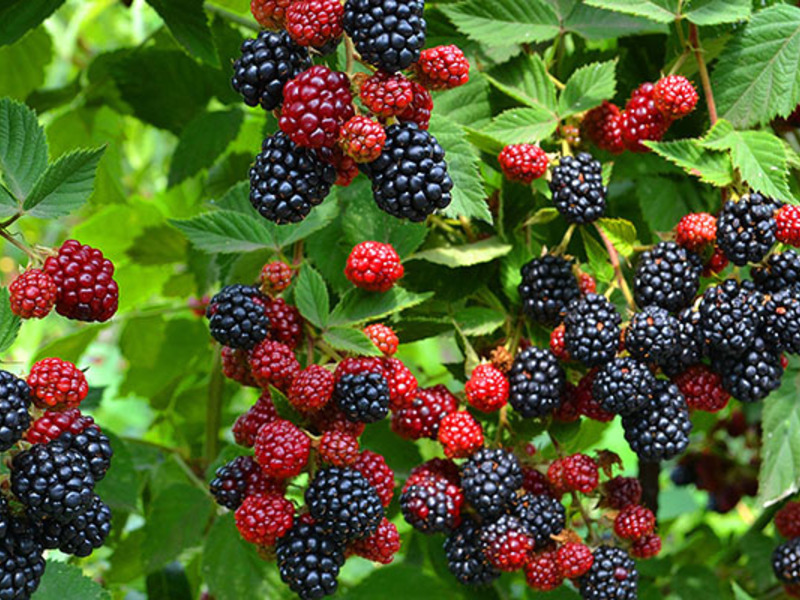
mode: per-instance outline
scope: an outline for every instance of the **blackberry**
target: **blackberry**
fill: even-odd
[[[795,284],[767,297],[767,301],[765,305],[765,319],[768,331],[778,340],[781,348],[787,352],[795,354],[800,353],[800,284]]]
[[[110,532],[112,515],[110,509],[99,497],[95,495],[90,506],[85,512],[66,524],[52,519],[45,519],[42,524],[41,539],[45,549],[58,549],[64,553],[80,557],[89,556],[93,551],[103,545]]]
[[[526,418],[537,417],[543,417],[550,414],[561,406],[566,380],[564,372],[556,358],[550,351],[532,346],[518,353],[508,374],[509,386],[509,402],[516,411]]]
[[[276,550],[277,563],[281,579],[290,589],[304,600],[318,599],[336,592],[339,570],[345,560],[343,546],[325,533],[319,525],[297,522],[288,533],[278,540]]]
[[[284,487],[282,483],[267,476],[252,456],[239,456],[221,466],[216,470],[214,478],[209,485],[209,490],[218,504],[232,510],[236,510],[247,496],[258,494],[282,493]]]
[[[68,522],[88,509],[93,499],[94,480],[91,475],[89,463],[78,451],[64,448],[58,444],[37,445],[15,456],[11,466],[11,489],[19,501],[26,506],[30,515],[37,518],[50,517],[63,522]]]
[[[589,154],[584,152],[574,156],[562,156],[559,165],[553,168],[551,180],[549,184],[555,206],[568,223],[582,225],[592,222],[603,216],[606,208],[606,201],[607,189],[603,184],[602,177],[602,165]]]
[[[28,411],[31,401],[31,389],[25,381],[4,370],[0,370],[0,451],[6,451],[15,445],[21,438],[30,425],[31,419]]]
[[[773,551],[772,558],[773,571],[777,579],[784,583],[800,583],[800,538],[794,538],[780,545]]]
[[[463,495],[457,486],[448,481],[443,477],[430,476],[421,478],[413,484],[405,488],[400,497],[400,506],[404,519],[415,529],[423,533],[428,534],[439,532],[449,532],[459,525],[461,518],[461,507],[463,503]]]
[[[364,170],[371,180],[374,199],[380,209],[395,217],[408,219],[415,222],[420,222],[437,209],[445,209],[450,203],[453,183],[447,171],[445,152],[434,137],[414,123],[400,123],[386,127],[386,140],[383,151],[375,161],[363,165]],[[388,3],[396,0],[384,0]]]
[[[634,293],[637,304],[644,306],[654,304],[672,312],[676,312],[691,304],[699,288],[702,263],[699,257],[674,242],[661,242],[642,254],[634,278]]]
[[[601,546],[594,551],[594,558],[592,566],[586,574],[578,580],[582,600],[636,600],[638,596],[637,585],[639,575],[634,562],[624,550],[607,546]]]
[[[0,538],[0,574],[0,598],[17,599],[28,599],[38,587],[45,569],[44,550],[41,544],[37,530],[32,523],[25,519],[11,518],[8,523],[6,535]]]
[[[206,311],[206,316],[209,320],[209,326],[212,337],[222,345],[239,349],[250,349],[266,338],[269,327],[269,320],[264,312],[264,299],[257,287],[238,284],[226,286],[212,297]]]
[[[719,215],[717,225],[717,244],[731,262],[738,266],[761,261],[776,242],[776,224],[774,216],[779,207],[773,199],[758,193],[744,194],[737,202],[729,201],[723,207]]]
[[[512,501],[511,514],[518,518],[528,533],[534,539],[536,548],[544,548],[552,542],[551,536],[559,534],[566,525],[566,512],[564,506],[556,499],[548,495],[526,493]]]
[[[566,347],[571,357],[589,367],[599,366],[613,359],[619,346],[621,317],[613,305],[602,295],[591,293],[582,298],[572,301],[568,307],[564,322],[565,328],[565,341]]]
[[[336,382],[333,393],[333,398],[340,409],[349,420],[356,422],[373,423],[388,416],[390,399],[388,384],[385,377],[381,373],[373,372],[364,372],[366,373],[344,375]]]
[[[424,0],[346,0],[343,21],[344,30],[352,39],[358,52],[363,60],[384,71],[394,72],[406,69],[419,60],[421,50],[425,43],[426,22],[423,16]]]
[[[472,504],[476,511],[484,518],[494,518],[502,514],[514,498],[517,490],[521,487],[523,479],[521,467],[516,457],[505,450],[485,448],[475,453],[462,467],[461,481],[465,499]]]
[[[705,351],[713,356],[721,354],[736,356],[741,355],[750,344],[761,326],[763,295],[755,290],[752,282],[746,281],[740,283],[733,279],[728,279],[723,282],[706,290],[698,307],[700,339]]]
[[[624,342],[626,350],[635,358],[641,362],[659,364],[665,362],[674,352],[678,342],[679,326],[677,319],[671,315],[667,310],[655,305],[646,306],[639,312],[634,314],[625,332]]]
[[[493,565],[505,572],[512,572],[521,569],[527,561],[529,552],[533,549],[534,541],[517,518],[508,514],[503,514],[497,520],[482,525],[480,537],[484,553]]]
[[[259,106],[270,111],[280,106],[283,101],[283,92],[284,84],[312,65],[307,49],[295,43],[285,31],[278,32],[262,31],[255,38],[245,40],[241,46],[241,56],[233,63],[234,75],[231,82],[233,87],[243,98],[245,103],[250,106]]]
[[[523,310],[528,317],[537,322],[547,324],[555,324],[562,319],[566,307],[571,301],[579,296],[580,292],[570,262],[559,256],[546,255],[534,259],[524,265],[521,270],[522,280],[518,287],[518,291],[523,304]]]
[[[692,428],[686,401],[675,384],[662,380],[658,380],[652,395],[640,410],[622,419],[625,437],[631,448],[642,460],[655,462],[672,458],[683,452],[689,444],[689,434]]]
[[[756,402],[764,399],[774,390],[780,387],[784,369],[781,363],[780,351],[774,344],[769,342],[760,334],[749,340],[749,345],[742,355],[734,357],[722,356],[712,361],[712,366],[722,377],[722,385],[732,396],[743,402]]]
[[[254,208],[265,218],[278,224],[296,223],[302,221],[308,214],[313,206],[319,205],[326,197],[336,179],[336,171],[334,167],[320,159],[313,150],[299,147],[282,132],[278,132],[264,139],[261,153],[257,155],[249,173],[250,181],[250,201]]]
[[[384,515],[383,505],[376,491],[362,474],[353,469],[333,467],[328,467],[318,472],[305,492],[305,499],[311,515],[326,533],[339,540],[350,541],[368,536],[375,532]]]
[[[113,451],[108,437],[95,425],[91,425],[78,433],[64,432],[57,438],[51,444],[74,450],[80,453],[88,462],[91,475],[95,482],[101,481],[105,476],[110,466]]]
[[[619,357],[603,366],[596,375],[592,388],[592,393],[604,410],[615,414],[630,415],[646,404],[652,395],[656,385],[656,379],[646,365],[630,357]]]
[[[450,571],[462,585],[477,586],[489,584],[500,576],[500,571],[490,564],[482,549],[479,537],[480,528],[473,519],[468,517],[464,519],[461,525],[447,537],[444,543],[444,550],[447,560],[447,565]]]
[[[800,282],[800,255],[797,251],[790,249],[785,251],[772,254],[767,260],[766,266],[751,269],[750,274],[758,289],[764,292],[775,292]]]
[[[700,314],[688,307],[677,315],[677,338],[676,343],[667,357],[658,364],[665,373],[670,376],[678,374],[686,368],[700,362],[703,354],[703,348],[701,340]]]

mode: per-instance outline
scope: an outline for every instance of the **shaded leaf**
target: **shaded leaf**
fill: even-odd
[[[19,332],[21,323],[21,319],[11,311],[9,300],[10,296],[8,288],[0,288],[0,352],[5,352],[14,342]]]
[[[10,44],[23,36],[27,31],[36,27],[51,15],[57,8],[63,4],[65,0],[8,0],[0,6],[0,46]]]
[[[423,260],[453,268],[463,267],[488,262],[505,255],[511,251],[512,246],[501,241],[496,237],[491,237],[474,243],[457,246],[445,246],[416,253],[409,258],[409,260]]]
[[[419,304],[430,298],[434,294],[430,293],[419,294],[408,291],[398,286],[394,287],[383,293],[366,291],[358,288],[349,290],[336,306],[330,316],[329,324],[335,326],[352,324],[381,319],[395,313]]]
[[[322,328],[327,325],[330,311],[328,292],[324,281],[319,273],[308,264],[304,264],[301,269],[293,288],[296,305],[303,317],[316,326]]]
[[[381,355],[380,350],[376,347],[363,331],[359,330],[340,327],[333,327],[323,333],[323,340],[335,349],[359,355],[368,356],[376,356]]]
[[[500,311],[493,309],[482,307],[469,307],[460,310],[455,313],[453,317],[463,334],[469,336],[481,336],[491,334],[502,326],[505,321],[505,315]]]
[[[46,169],[48,151],[44,131],[37,121],[35,114],[25,105],[4,97],[0,102],[0,173],[9,192],[20,202],[25,198],[39,177]]]
[[[214,66],[219,65],[219,59],[203,5],[203,0],[146,0],[148,4],[154,8],[164,21],[175,39],[192,55],[204,62]]]
[[[7,65],[14,65],[14,68],[0,69],[0,95],[7,96],[20,100],[25,100],[28,95],[45,82],[45,68],[52,58],[52,40],[44,27],[38,27],[10,46],[0,47],[0,64]]]
[[[196,174],[202,169],[210,167],[236,137],[243,121],[243,112],[237,109],[232,110],[203,113],[188,124],[181,134],[170,165],[168,185],[173,186]]]
[[[486,76],[490,83],[513,98],[531,107],[540,107],[549,110],[555,114],[557,109],[556,90],[554,83],[549,78],[543,60],[537,55],[525,55],[507,62],[491,70]]]

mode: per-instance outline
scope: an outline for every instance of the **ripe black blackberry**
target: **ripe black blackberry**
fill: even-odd
[[[615,547],[601,546],[593,552],[594,558],[592,566],[586,574],[579,579],[580,596],[584,600],[634,600],[638,599],[637,585],[639,576],[635,564],[626,551]]]
[[[301,148],[296,145],[282,132],[277,132],[263,141],[261,153],[257,155],[249,173],[250,181],[250,201],[254,208],[265,218],[278,224],[296,223],[302,221],[308,214],[312,207],[319,205],[326,197],[336,179],[336,171],[333,166],[325,162],[311,149]]]
[[[465,498],[483,518],[495,518],[504,512],[516,495],[516,491],[522,486],[523,476],[519,462],[513,454],[501,449],[484,448],[475,453],[462,465],[461,480]]]
[[[285,31],[278,32],[262,31],[255,38],[245,40],[241,46],[241,56],[233,63],[234,75],[231,82],[234,89],[241,94],[246,104],[250,106],[259,106],[270,111],[280,106],[283,101],[283,90],[284,84],[312,65],[307,49],[296,44]]]
[[[587,153],[583,152],[574,157],[570,156],[561,157],[559,164],[552,171],[552,178],[549,184],[555,206],[568,223],[580,225],[590,223],[603,216],[606,206],[607,188],[603,185],[602,176],[602,164]]]
[[[772,555],[772,562],[774,574],[781,582],[791,584],[800,583],[800,538],[793,538],[775,548]]]
[[[256,287],[238,284],[223,287],[219,292],[212,297],[206,310],[206,316],[209,320],[209,326],[212,337],[222,345],[239,349],[250,349],[266,338],[269,328],[269,320],[264,312],[264,306],[265,300]]]
[[[343,24],[345,32],[351,37],[358,52],[363,60],[382,70],[390,73],[406,69],[419,59],[420,52],[425,43],[426,22],[423,16],[424,0],[346,0],[344,9]]]
[[[777,340],[781,349],[787,352],[795,354],[800,353],[800,284],[795,284],[767,296],[764,312],[766,325],[766,329],[769,333],[769,337],[773,340]]]
[[[781,363],[780,349],[774,344],[761,335],[757,335],[749,341],[749,347],[739,356],[720,356],[712,360],[712,368],[721,375],[723,388],[737,399],[743,402],[756,402],[764,399],[774,390],[780,387],[784,369]]]
[[[780,205],[772,199],[757,193],[745,194],[737,201],[728,201],[723,207],[717,219],[717,244],[729,260],[736,265],[740,266],[761,261],[776,242],[776,224],[774,216]]]
[[[345,374],[336,382],[333,393],[333,399],[349,421],[368,423],[376,422],[386,417],[389,411],[390,395],[387,379],[380,373],[372,372]]]
[[[476,586],[488,584],[500,576],[500,571],[490,564],[482,550],[479,538],[480,528],[472,518],[466,517],[457,529],[447,537],[444,543],[444,549],[449,570],[462,585]]]
[[[214,478],[209,485],[209,490],[218,504],[234,511],[240,506],[247,495],[248,487],[254,476],[258,477],[261,468],[252,456],[239,456],[216,469]]]
[[[643,306],[654,304],[672,312],[676,312],[691,304],[699,288],[702,263],[699,257],[674,242],[661,242],[642,254],[637,267],[634,280],[634,293],[637,304]]]
[[[652,396],[648,400],[637,412],[622,418],[625,437],[633,451],[643,460],[655,462],[672,458],[683,452],[689,444],[689,434],[692,428],[685,399],[675,384],[664,380],[657,380]]]
[[[26,519],[20,519],[12,517],[8,523],[6,534],[0,540],[0,591],[0,598],[17,599],[28,599],[38,587],[45,568],[44,551],[35,526]]]
[[[678,332],[677,341],[669,355],[663,360],[658,363],[666,375],[672,376],[681,372],[686,368],[700,362],[703,354],[703,346],[701,342],[700,321],[700,314],[691,308],[686,308],[677,315]]]
[[[0,370],[0,451],[6,451],[16,444],[21,438],[30,425],[31,419],[28,411],[31,401],[30,387],[25,381],[4,370]]]
[[[547,324],[554,324],[560,321],[569,302],[578,297],[580,293],[575,276],[572,272],[571,263],[560,256],[547,255],[533,259],[524,265],[521,270],[522,280],[518,287],[519,294],[523,304],[523,310],[528,317],[537,322]]]
[[[762,325],[764,295],[756,290],[750,281],[738,282],[734,279],[728,279],[723,282],[706,290],[698,307],[700,332],[700,339],[705,352],[713,357],[721,355],[738,356],[746,350]]]
[[[305,499],[311,515],[320,526],[323,531],[334,538],[345,542],[363,538],[375,532],[384,515],[383,505],[375,489],[362,474],[353,469],[333,467],[328,467],[318,472],[305,492]]]
[[[111,529],[111,509],[95,494],[91,505],[86,511],[68,523],[64,524],[52,519],[45,519],[42,524],[41,533],[41,539],[45,549],[58,549],[62,552],[80,557],[87,557],[96,549],[103,545]]]
[[[548,495],[526,493],[512,500],[511,513],[521,521],[529,535],[534,539],[536,548],[543,548],[552,542],[551,536],[559,534],[564,528],[566,524],[566,512],[564,506],[556,499]]]
[[[800,283],[800,254],[791,249],[783,252],[774,253],[768,257],[766,266],[751,269],[751,276],[757,288],[763,292],[776,292],[786,288],[796,283]]]
[[[645,306],[640,312],[634,314],[624,334],[624,344],[630,355],[642,362],[653,364],[659,364],[665,362],[675,350],[678,343],[679,333],[679,321],[665,309],[655,305]]]
[[[618,357],[602,367],[595,377],[592,388],[593,395],[600,404],[603,410],[614,414],[629,415],[635,412],[645,405],[652,395],[657,381],[647,366],[630,357]]]
[[[64,448],[56,444],[37,444],[15,456],[11,466],[11,489],[19,501],[26,506],[30,515],[37,518],[50,517],[63,522],[68,522],[88,509],[94,496],[93,491],[95,482],[91,474],[89,463],[78,451]]]
[[[383,151],[376,160],[361,166],[372,182],[373,196],[379,208],[393,216],[419,222],[438,209],[445,209],[450,203],[453,184],[447,170],[444,151],[435,138],[414,123],[400,123],[386,127],[386,140]]]
[[[108,437],[95,425],[89,425],[82,431],[78,433],[64,432],[50,444],[78,451],[88,462],[91,475],[95,482],[101,481],[105,476],[110,466],[113,451]]]
[[[564,322],[565,328],[565,345],[571,357],[589,367],[599,366],[613,359],[617,352],[620,340],[620,329],[621,317],[613,305],[602,295],[591,293],[584,297],[572,301],[568,307]]]
[[[418,531],[428,534],[439,532],[449,533],[459,524],[461,507],[459,502],[461,498],[449,492],[452,485],[443,477],[427,477],[405,488],[400,497],[400,506],[405,520]]]
[[[566,381],[564,372],[555,356],[550,351],[532,346],[518,353],[508,374],[509,388],[509,402],[516,411],[526,418],[543,417],[555,411],[561,406],[563,393]]]
[[[345,561],[343,545],[326,534],[320,526],[297,522],[288,533],[278,540],[276,550],[277,563],[282,581],[288,585],[290,589],[304,600],[316,599],[336,593],[339,570]]]

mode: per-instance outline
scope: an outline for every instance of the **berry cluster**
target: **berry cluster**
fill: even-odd
[[[694,110],[699,98],[698,94],[692,83],[681,75],[670,75],[660,79],[655,83],[643,83],[632,93],[623,110],[608,101],[586,113],[582,123],[583,134],[599,148],[615,154],[628,150],[632,152],[646,152],[650,150],[642,142],[661,140],[673,122],[685,116]]]
[[[789,540],[775,547],[772,556],[772,565],[775,576],[784,587],[786,594],[791,597],[798,597],[800,593],[800,502],[790,501],[783,506],[775,515],[774,520],[775,526],[779,534]]]
[[[380,208],[393,216],[419,221],[450,204],[452,183],[440,144],[427,131],[433,105],[431,91],[452,89],[469,81],[469,63],[460,48],[450,45],[424,49],[426,34],[423,0],[401,2],[394,0],[288,0],[253,0],[250,7],[255,19],[267,29],[242,44],[240,57],[234,62],[232,85],[248,105],[276,112],[280,131],[266,138],[250,172],[250,202],[263,217],[280,224],[299,222],[324,200],[333,185],[348,186],[361,170],[370,178],[375,201]],[[349,37],[348,64],[357,59],[370,69],[371,74],[334,71],[323,64],[313,65],[312,57],[333,53],[345,35]]]
[[[78,407],[87,394],[88,388],[84,374],[71,363],[55,358],[48,358],[34,364],[26,381],[0,369],[0,447],[9,470],[8,481],[0,494],[0,560],[3,576],[0,580],[0,598],[29,598],[38,587],[45,569],[44,550],[53,549],[79,557],[85,557],[104,544],[111,527],[111,510],[94,491],[95,484],[105,477],[111,462],[112,450],[108,439],[90,417],[81,413]]]

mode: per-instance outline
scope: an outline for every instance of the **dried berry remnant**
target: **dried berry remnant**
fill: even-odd
[[[284,262],[280,261],[274,261],[265,264],[262,268],[259,279],[262,291],[270,295],[278,294],[286,290],[291,283],[294,272],[292,268]]]
[[[286,8],[291,4],[292,0],[251,0],[250,5],[250,9],[253,16],[260,25],[268,29],[278,29],[284,25]]]

